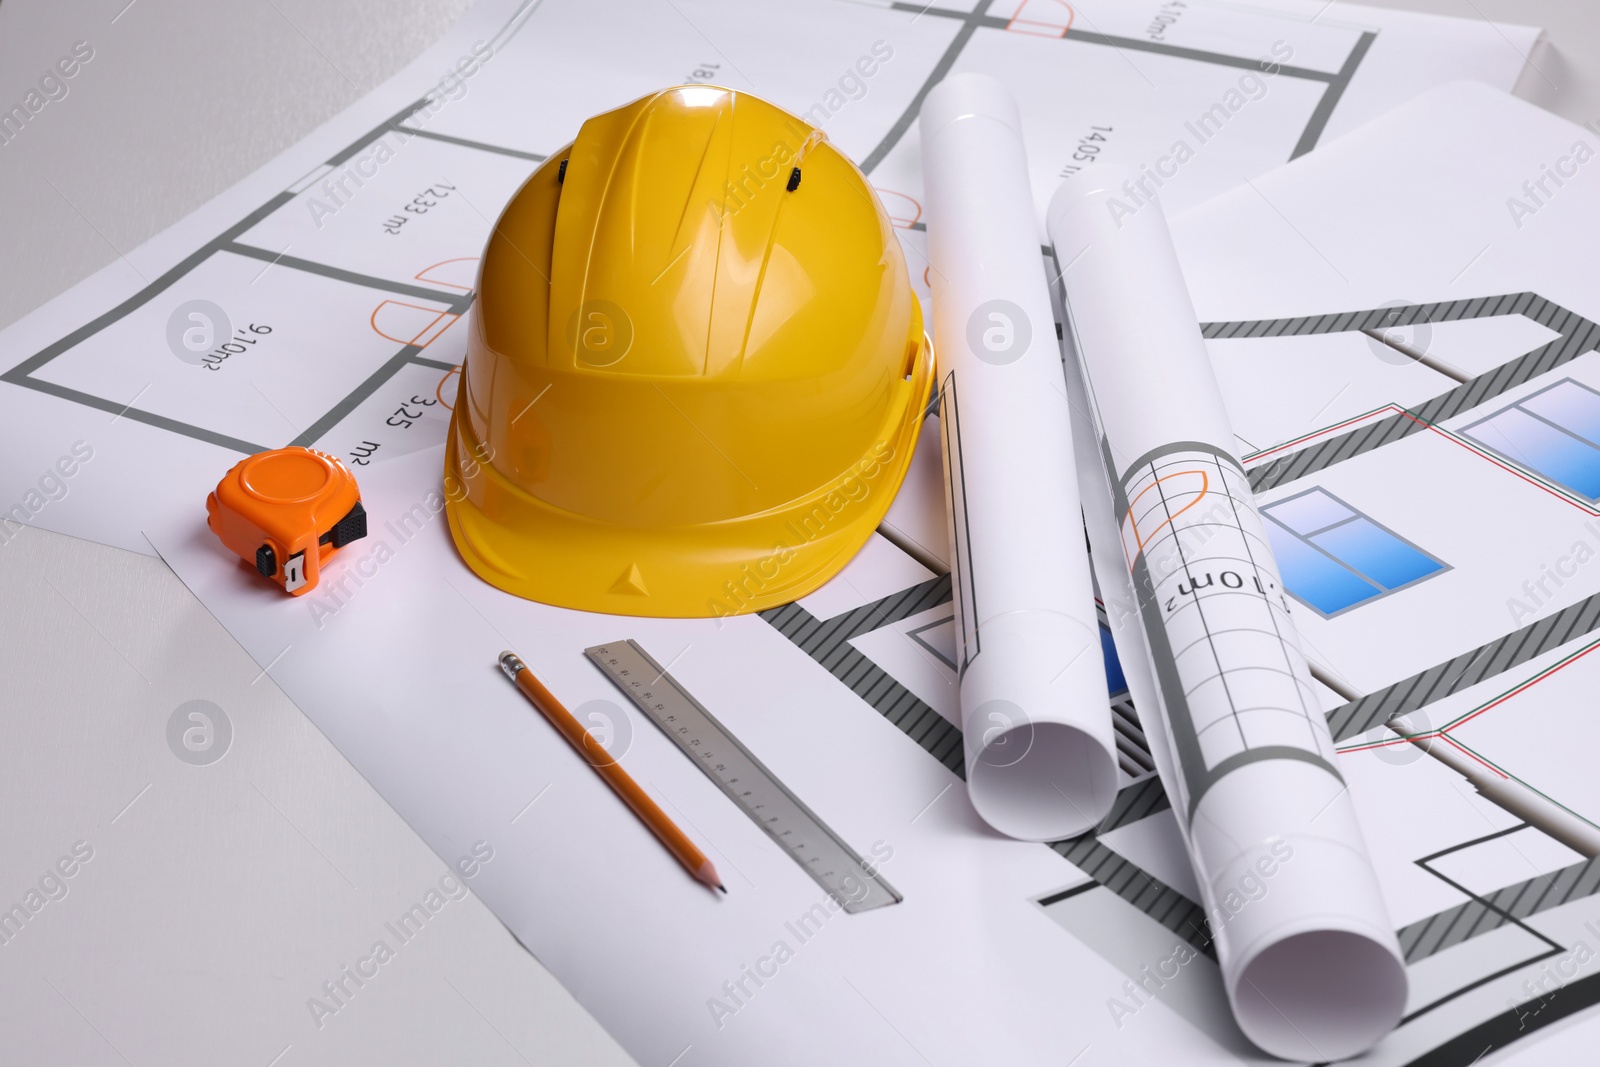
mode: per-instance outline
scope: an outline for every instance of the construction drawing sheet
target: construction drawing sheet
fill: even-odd
[[[455,387],[440,381],[459,362],[477,260],[495,216],[534,165],[569,141],[584,119],[664,85],[701,80],[754,91],[816,123],[865,170],[902,231],[923,298],[927,298],[915,118],[928,88],[953,69],[982,69],[1002,79],[1022,104],[1039,215],[1059,172],[1105,157],[1157,167],[1190,122],[1208,139],[1165,187],[1170,211],[1179,197],[1193,204],[1312,147],[1331,123],[1357,124],[1439,81],[1471,76],[1510,89],[1538,32],[1524,28],[1335,5],[1325,11],[1262,12],[1194,4],[1157,30],[1129,21],[1122,3],[1066,8],[1052,0],[951,7],[814,0],[754,5],[718,0],[633,5],[614,0],[484,0],[450,35],[385,86],[192,215],[0,334],[6,419],[0,420],[0,510],[18,521],[149,553],[140,531],[151,519],[193,506],[169,474],[221,469],[242,453],[286,443],[313,444],[360,467],[443,435],[437,401]],[[78,440],[96,456],[61,491],[37,485]],[[1275,78],[1261,82],[1278,41],[1295,53]],[[1116,101],[1115,113],[1093,111],[1090,101]],[[1431,57],[1420,84],[1415,57]]]
[[[815,121],[868,172],[920,262],[914,119],[927,88],[964,62],[1004,79],[1028,115],[1070,111],[1079,98],[1121,99],[1104,72],[1120,64],[1150,82],[1109,124],[1128,140],[1071,140],[1155,164],[1175,132],[1220,101],[1230,116],[1162,193],[1228,189],[1423,88],[1398,42],[1434,43],[1433,81],[1474,73],[1509,89],[1534,31],[1336,6],[1326,12],[1191,5],[1157,33],[1112,7],[870,5],[811,0],[754,7],[725,0],[652,5],[484,0],[447,38],[391,82],[189,218],[0,334],[0,541],[23,522],[163,556],[281,686],[435,850],[452,862],[485,840],[497,850],[472,887],[642,1064],[1163,1062],[1234,1063],[1260,1059],[1228,1019],[1187,865],[1114,655],[1107,659],[1122,781],[1117,803],[1096,834],[1046,845],[1007,841],[985,828],[964,797],[949,580],[903,550],[904,536],[876,537],[835,581],[795,605],[722,621],[624,620],[547,608],[504,595],[472,577],[454,553],[441,517],[442,446],[480,247],[505,199],[587,116],[669,83],[700,80],[751,90]],[[586,645],[634,637],[845,841],[882,867],[905,901],[847,917],[581,657]],[[317,593],[292,601],[250,576],[203,527],[204,495],[241,455],[296,442],[339,455],[360,478],[373,534],[333,560]],[[495,671],[494,656],[511,646],[576,710],[606,719],[628,770],[699,836],[731,883],[721,901],[700,893]],[[1468,952],[1571,938],[1545,923],[1498,921],[1443,878],[1498,894],[1442,859],[1417,869],[1428,840],[1470,841],[1480,814],[1460,801],[1447,822],[1389,820],[1406,847],[1364,820],[1383,875],[1414,892],[1391,904],[1405,946],[1452,907],[1476,917]],[[1328,700],[1345,742],[1379,723],[1390,672],[1465,654],[1443,633],[1421,628],[1343,672],[1380,704]],[[1446,1001],[1380,1046],[1373,1063],[1404,1063],[1505,1011],[1499,988]],[[268,1011],[315,1042],[322,981],[371,947],[329,944],[325,969]],[[1264,96],[1230,112],[1227,94],[1283,40],[1296,51]],[[1040,208],[1069,157],[1047,123],[1028,140]],[[1445,573],[1416,587],[1459,588],[1472,553],[1405,540]],[[1234,425],[1268,442],[1295,402],[1269,398]],[[1407,358],[1379,404],[1410,405],[1430,395]],[[1563,872],[1575,861],[1520,830],[1480,846],[1525,849]],[[1528,305],[1527,321],[1563,338],[1570,299]],[[1405,769],[1445,789],[1456,779],[1407,742],[1420,758]],[[1308,655],[1332,662],[1344,646],[1309,627]],[[1489,358],[1470,337],[1455,343],[1453,367]],[[1519,145],[1539,127],[1519,114],[1502,143]],[[1387,811],[1411,811],[1403,788],[1380,794]],[[1308,287],[1296,307],[1345,291]],[[1418,967],[1442,941],[1428,932]],[[1448,700],[1487,700],[1458,686]],[[1374,595],[1379,613],[1405,599]],[[1226,398],[1239,391],[1219,362]]]

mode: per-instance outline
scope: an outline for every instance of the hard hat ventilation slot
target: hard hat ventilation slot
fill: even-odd
[[[917,341],[908,342],[903,369],[903,380],[910,381],[913,377],[916,369],[917,359],[921,346]]]
[[[557,177],[558,184],[564,184],[564,179],[569,160],[565,158],[559,162]]]
[[[795,191],[800,184],[802,175],[801,168],[797,166],[793,168],[787,182],[786,191],[791,192]]]

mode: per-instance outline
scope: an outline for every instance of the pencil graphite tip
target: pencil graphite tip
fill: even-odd
[[[710,888],[716,889],[726,894],[727,891],[717,870],[709,859],[704,859],[698,868],[692,872],[696,880]]]

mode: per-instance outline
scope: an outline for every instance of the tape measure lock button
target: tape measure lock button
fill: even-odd
[[[329,531],[320,538],[320,542],[330,544],[335,549],[341,548],[354,541],[363,538],[367,535],[367,513],[358,499],[350,511]]]
[[[337,550],[367,535],[367,517],[355,478],[337,458],[314,449],[292,446],[252,455],[234,465],[207,499],[208,525],[228,549],[291,594],[301,595],[316,587],[321,565]]]

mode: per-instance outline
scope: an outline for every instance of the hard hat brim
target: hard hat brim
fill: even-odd
[[[454,545],[470,569],[492,585],[517,596],[558,607],[636,617],[701,618],[751,613],[789,603],[820,588],[851,560],[882,522],[909,469],[934,377],[932,344],[924,337],[873,446],[856,462],[808,495],[771,510],[733,520],[690,526],[650,528],[603,523],[553,506],[514,485],[490,463],[470,459],[484,452],[464,414],[469,397],[464,373],[451,423],[444,467],[457,483],[446,485],[446,513]]]

